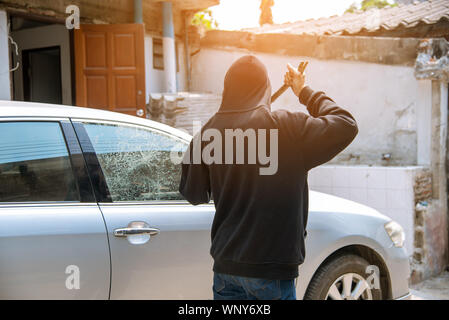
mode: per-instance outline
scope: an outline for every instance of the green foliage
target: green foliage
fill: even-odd
[[[352,13],[358,10],[366,11],[372,8],[378,8],[393,7],[397,6],[397,3],[392,3],[391,1],[385,0],[363,0],[361,3],[360,7],[355,3],[351,4],[351,6],[344,13],[348,12]]]
[[[211,9],[207,9],[196,13],[192,19],[191,23],[194,25],[201,27],[199,28],[203,28],[206,30],[210,30],[214,29],[218,27],[218,25],[217,21],[213,18]]]
[[[274,4],[274,0],[261,0],[260,7],[261,11],[259,19],[259,22],[260,26],[264,25],[265,24],[273,24],[273,20],[271,8]]]

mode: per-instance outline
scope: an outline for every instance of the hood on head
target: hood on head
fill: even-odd
[[[236,112],[250,110],[262,106],[270,109],[271,99],[271,87],[266,68],[260,60],[254,56],[247,55],[240,58],[233,63],[227,72],[224,81],[224,88],[222,97],[222,101],[219,112]]]

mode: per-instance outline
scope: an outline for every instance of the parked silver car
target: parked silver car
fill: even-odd
[[[209,254],[210,229],[214,214],[214,204],[191,206],[177,192],[181,169],[170,159],[170,150],[182,154],[191,138],[188,134],[160,123],[112,112],[93,109],[20,102],[0,101],[0,299],[212,299],[212,260]],[[410,297],[408,286],[409,268],[408,257],[403,247],[404,235],[400,226],[371,208],[340,198],[311,191],[305,263],[300,267],[297,289],[297,299],[406,299]]]

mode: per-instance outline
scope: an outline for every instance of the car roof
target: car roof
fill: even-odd
[[[7,117],[33,117],[56,118],[63,118],[86,119],[112,121],[122,122],[140,125],[147,126],[175,135],[185,140],[190,141],[191,139],[191,135],[183,131],[158,122],[125,114],[98,109],[83,107],[78,107],[54,104],[29,102],[0,100],[0,118]]]

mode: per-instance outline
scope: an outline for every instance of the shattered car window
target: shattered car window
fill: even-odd
[[[183,199],[178,190],[181,173],[181,165],[174,163],[169,156],[172,151],[183,153],[187,148],[187,144],[182,141],[161,133],[147,129],[132,126],[90,123],[83,124],[91,140],[104,174],[113,201],[175,200]]]

